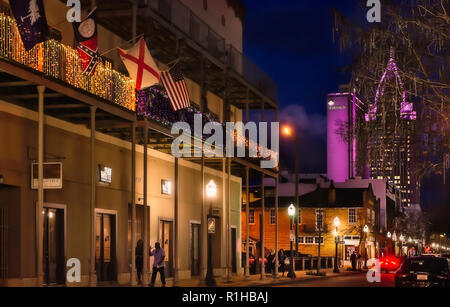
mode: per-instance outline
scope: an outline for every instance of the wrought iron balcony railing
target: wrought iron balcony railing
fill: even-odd
[[[96,69],[95,74],[84,74],[81,68],[79,56],[77,51],[54,40],[49,40],[43,43],[37,45],[30,51],[25,50],[14,19],[1,13],[0,15],[0,58],[25,66],[41,73],[47,77],[53,78],[63,82],[68,85],[89,93],[107,101],[132,111],[135,111],[135,91],[134,81],[128,77],[112,69],[111,63],[101,60]]]
[[[231,45],[227,45],[225,39],[194,14],[193,12],[178,0],[152,0],[150,3],[150,8],[187,35],[194,41],[211,53],[215,57],[245,79],[262,93],[272,99],[277,101],[277,84],[257,66]]]

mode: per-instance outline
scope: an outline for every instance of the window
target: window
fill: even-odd
[[[302,223],[302,210],[300,209],[297,211],[299,212],[298,217],[298,224],[301,225]]]
[[[225,17],[226,16],[222,15],[221,22],[222,22],[222,26],[226,27],[224,26],[226,26],[226,22]]]
[[[203,0],[203,6],[204,10],[207,10],[208,8],[208,0]]]
[[[348,211],[348,223],[351,224],[356,224],[357,221],[356,208],[349,208]]]
[[[275,225],[276,223],[276,210],[274,209],[270,209],[270,223],[271,225]]]
[[[319,243],[319,237],[315,237],[314,239],[314,243],[317,244]],[[324,238],[322,237],[320,237],[320,244],[323,244],[324,240]]]
[[[298,238],[298,243],[300,244],[304,244],[304,237],[300,236]]]
[[[323,210],[321,209],[316,209],[316,230],[320,230],[323,229]]]
[[[248,223],[250,224],[254,224],[255,222],[255,210],[253,209],[249,209]]]
[[[313,244],[314,242],[314,238],[312,237],[305,237],[305,244]]]

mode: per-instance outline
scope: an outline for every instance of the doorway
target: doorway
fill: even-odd
[[[42,214],[44,215],[43,245],[43,260],[44,284],[48,286],[55,285],[65,285],[65,210],[62,208],[56,208],[44,207]]]
[[[95,254],[96,260],[96,269],[98,280],[101,282],[117,281],[116,264],[116,215],[100,212],[96,212],[96,250]]]
[[[200,224],[195,223],[191,223],[190,236],[190,251],[191,259],[190,263],[191,269],[191,276],[199,276],[200,274],[200,253],[201,255],[200,246]]]
[[[163,220],[159,220],[159,241],[161,246],[164,250],[166,255],[165,260],[165,273],[166,277],[174,277],[173,258],[173,221]]]
[[[233,273],[237,273],[237,256],[236,258],[237,250],[237,229],[233,227],[231,229],[231,249],[232,271]]]

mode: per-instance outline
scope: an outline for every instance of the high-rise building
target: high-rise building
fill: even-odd
[[[362,103],[353,93],[334,93],[328,95],[327,100],[327,175],[329,179],[338,182],[343,182],[356,176],[364,176],[363,172],[358,167],[358,144],[355,131],[358,119],[363,116],[363,108]]]
[[[368,125],[368,160],[370,168],[370,177],[374,179],[387,179],[400,193],[402,206],[409,207],[414,203],[416,192],[416,186],[413,174],[413,144],[415,132],[415,127],[416,113],[413,109],[413,103],[406,101],[406,93],[394,59],[394,53],[391,49],[390,58],[387,67],[382,76],[377,90],[374,102],[370,104],[368,112],[364,117]]]

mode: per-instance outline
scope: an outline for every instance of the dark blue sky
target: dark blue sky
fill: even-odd
[[[337,92],[340,84],[348,83],[350,77],[341,72],[342,68],[349,62],[350,57],[340,52],[337,42],[333,42],[332,29],[334,21],[332,14],[332,8],[337,8],[346,15],[360,19],[365,17],[366,9],[358,5],[358,1],[348,0],[344,1],[322,0],[309,1],[299,0],[243,0],[247,8],[247,15],[244,27],[244,53],[273,79],[277,82],[281,122],[293,122],[297,124],[299,133],[301,137],[301,172],[326,172],[326,95],[331,92]],[[292,167],[293,151],[288,142],[281,140],[281,167]]]

